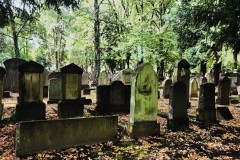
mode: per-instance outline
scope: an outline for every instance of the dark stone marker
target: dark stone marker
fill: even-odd
[[[28,122],[22,122],[17,125],[16,132],[15,143],[16,155],[19,156],[27,155],[44,151],[49,150],[54,150],[61,149],[83,145],[88,144],[94,144],[106,141],[115,140],[117,137],[117,132],[118,116],[108,116],[106,117],[100,117],[82,118],[59,120],[36,121]]]
[[[19,76],[18,67],[22,64],[26,62],[25,60],[17,58],[11,58],[13,59],[9,59],[4,62],[5,67],[6,71],[6,73],[5,80],[3,80],[7,83],[4,84],[4,90],[6,91],[19,92]]]
[[[211,124],[216,123],[216,117],[215,100],[215,87],[213,83],[205,83],[200,86],[199,101],[197,112],[197,120],[204,123],[202,124],[205,126],[207,126]]]
[[[228,107],[217,107],[217,119],[220,120],[229,120],[233,119],[233,117]]]
[[[56,78],[52,78],[49,80],[48,95],[48,102],[46,103],[50,104],[57,103],[62,99],[62,79]]]
[[[61,72],[57,71],[54,71],[48,74],[48,81],[53,78],[55,78],[62,79],[62,75]]]
[[[62,99],[58,104],[58,117],[61,118],[68,118],[80,116],[83,116],[84,104],[88,104],[92,102],[91,101],[90,99],[86,99],[82,97],[81,96],[81,89],[82,77],[83,69],[76,65],[72,63],[68,65],[62,68],[61,67],[62,79]]]
[[[188,119],[187,109],[188,105],[186,99],[187,95],[186,86],[182,81],[178,81],[171,86],[171,90],[170,94],[169,105],[168,122],[167,123],[168,129],[173,130],[171,131],[185,130],[189,128],[189,117]]]
[[[96,107],[96,111],[100,114],[107,114],[105,113],[109,114],[110,112],[109,110],[110,106],[109,108],[110,98],[110,85],[98,85],[96,89],[96,102],[97,106]]]
[[[1,123],[3,112],[3,106],[2,102],[3,94],[3,88],[4,80],[4,76],[6,73],[5,69],[1,67],[0,68],[0,125],[1,127]]]
[[[44,103],[42,102],[43,98],[43,91],[42,82],[43,84],[42,74],[44,70],[43,66],[33,61],[29,61],[19,66],[19,70],[20,74],[19,79],[20,88],[19,93],[19,98],[18,103],[16,106],[16,120],[20,121],[31,120],[41,120],[45,119],[45,115],[46,107]]]
[[[166,79],[163,83],[163,98],[164,98],[168,99],[170,94],[170,88],[172,84],[172,80],[170,79]]]
[[[228,77],[222,77],[224,78],[220,78],[218,86],[218,94],[217,103],[221,105],[229,105],[229,101],[230,89],[230,81]]]

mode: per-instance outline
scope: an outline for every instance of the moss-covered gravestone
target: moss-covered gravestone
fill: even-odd
[[[187,112],[187,100],[186,102],[187,93],[185,84],[181,81],[178,81],[171,86],[171,89],[169,103],[168,119],[167,126],[168,124],[168,129],[173,130],[171,131],[185,130],[189,128],[189,120]]]
[[[131,84],[131,79],[134,74],[134,71],[131,69],[124,69],[120,71],[113,77],[112,81],[118,81],[116,80],[122,81],[125,85],[130,84]]]
[[[42,74],[44,70],[43,66],[33,61],[29,61],[19,66],[19,73],[20,71],[19,80],[19,86],[20,86],[18,103],[16,107],[16,120],[20,121],[29,120],[40,120],[45,119],[45,115],[46,107],[44,103],[42,102],[43,98],[43,79]]]
[[[111,82],[110,81],[108,77],[108,72],[106,71],[102,71],[99,76],[98,86],[99,85],[107,85]]]
[[[186,88],[186,92],[187,96],[186,97],[187,105],[188,109],[191,105],[189,101],[189,90],[190,74],[190,64],[185,60],[184,59],[180,60],[180,61],[176,63],[173,75],[173,83],[178,82],[176,81],[181,81],[185,84]]]
[[[164,98],[168,99],[170,94],[170,88],[172,84],[172,80],[170,79],[166,79],[165,81],[164,79],[163,86],[163,98]]]
[[[160,126],[157,122],[158,104],[158,81],[157,76],[152,67],[151,64],[147,63],[142,65],[137,68],[135,77],[133,77],[132,82],[131,89],[131,93],[130,116],[130,121],[127,127],[127,132],[130,136],[134,138],[139,137],[153,135],[158,135],[160,131]]]
[[[48,95],[48,102],[46,103],[50,104],[57,103],[62,99],[62,79],[58,78],[52,78],[49,80]]]
[[[230,79],[227,77],[223,77],[221,78],[220,79],[218,85],[218,94],[217,103],[221,105],[229,105],[229,101],[230,89]]]
[[[0,125],[1,127],[1,122],[2,118],[3,110],[2,97],[3,99],[3,90],[4,76],[6,73],[5,69],[1,67],[0,68]]]
[[[197,116],[196,116],[198,121],[203,122],[203,125],[206,126],[210,125],[211,124],[216,123],[216,117],[215,100],[215,87],[213,83],[204,83],[200,85],[199,102],[197,112]]]
[[[198,83],[195,77],[191,82],[191,89],[190,96],[193,97],[198,97]]]
[[[62,79],[62,99],[58,104],[58,117],[61,118],[67,118],[79,116],[83,116],[84,104],[92,103],[91,102],[91,100],[81,97],[81,89],[82,77],[83,69],[76,65],[72,63],[68,65],[62,68],[61,67]]]

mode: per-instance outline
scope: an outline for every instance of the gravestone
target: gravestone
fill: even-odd
[[[58,117],[61,118],[69,118],[79,116],[83,116],[84,104],[88,104],[92,102],[90,101],[92,100],[81,97],[81,89],[82,77],[83,69],[73,63],[72,63],[68,65],[62,68],[61,67],[62,79],[62,99],[58,104]]]
[[[229,120],[233,119],[233,117],[228,107],[224,106],[226,107],[217,107],[217,115],[216,116],[218,120]]]
[[[9,59],[4,62],[5,67],[6,71],[5,81],[4,86],[4,90],[6,91],[19,92],[19,76],[18,67],[22,64],[26,62],[25,60],[17,58],[11,58],[13,59]]]
[[[189,120],[187,112],[187,109],[188,105],[186,99],[187,95],[187,91],[186,86],[182,81],[178,81],[174,83],[173,84],[171,87],[170,97],[169,101],[169,105],[168,118],[167,123],[168,129],[173,130],[171,131],[185,130],[189,128]]]
[[[120,71],[113,77],[112,81],[118,81],[116,80],[122,81],[125,85],[130,84],[131,84],[131,79],[134,74],[134,71],[131,69],[124,69]]]
[[[227,73],[224,75],[230,78],[232,78],[232,79],[235,83],[236,85],[240,85],[240,75],[235,69],[233,72]]]
[[[216,117],[215,100],[215,87],[213,83],[202,83],[200,87],[199,100],[197,112],[197,116],[196,116],[198,121],[203,122],[203,125],[206,126],[210,125],[211,124],[216,123]]]
[[[190,75],[190,64],[185,60],[183,59],[181,60],[180,61],[176,63],[173,75],[173,83],[178,82],[176,81],[181,81],[185,84],[186,88],[186,95],[187,93],[186,100],[188,105],[188,109],[191,105],[189,101],[189,91]]]
[[[234,78],[230,78],[231,85],[230,86],[230,95],[238,95],[238,92],[236,82],[232,79]]]
[[[48,74],[48,80],[53,79],[51,78],[55,78],[62,79],[62,75],[60,71],[54,71]]]
[[[46,68],[43,73],[43,97],[48,97],[48,76],[49,72]]]
[[[82,85],[81,89],[83,90],[89,88],[89,83],[88,85],[89,81],[89,73],[85,71],[84,73],[83,71],[82,78]]]
[[[130,117],[130,121],[127,126],[127,134],[134,138],[145,136],[154,135],[159,135],[160,130],[160,126],[157,122],[158,104],[158,79],[156,74],[153,69],[152,65],[150,63],[146,63],[139,66],[136,70],[136,75],[132,78],[131,91]]]
[[[108,85],[110,82],[110,80],[109,80],[107,71],[103,71],[100,73],[98,85]]]
[[[197,78],[194,78],[191,83],[191,89],[190,96],[193,97],[198,97],[198,83],[196,79]]]
[[[205,74],[206,79],[207,77],[207,82],[210,83],[214,83],[214,73],[212,71]]]
[[[230,87],[230,81],[228,77],[222,77],[224,78],[220,78],[218,86],[218,92],[217,103],[221,105],[229,105],[229,101]]]
[[[19,84],[20,86],[18,103],[16,106],[16,120],[18,121],[31,120],[40,120],[45,119],[45,115],[46,107],[44,103],[42,102],[43,98],[43,79],[42,74],[44,70],[43,66],[33,61],[29,61],[19,66],[19,73],[20,71],[19,80]]]
[[[0,125],[1,127],[1,123],[3,112],[3,106],[2,102],[3,94],[3,89],[4,81],[4,77],[6,73],[5,69],[1,67],[0,68]]]
[[[62,79],[56,78],[52,78],[49,80],[48,95],[48,102],[46,103],[50,104],[57,103],[62,99]]]
[[[170,79],[166,79],[165,81],[164,79],[163,86],[163,98],[164,98],[168,99],[170,95],[170,88],[172,84],[172,80]]]

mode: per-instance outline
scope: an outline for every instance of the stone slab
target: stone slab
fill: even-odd
[[[228,107],[217,107],[217,114],[216,112],[217,116],[216,114],[218,120],[229,120],[233,119],[233,117]]]
[[[19,123],[16,128],[15,147],[17,156],[21,156],[41,152],[41,151],[62,149],[82,145],[89,144],[93,144],[106,141],[115,140],[117,137],[117,130],[118,116],[109,116],[107,117],[101,117],[81,118],[71,119],[53,120],[37,121],[27,122],[29,121]]]

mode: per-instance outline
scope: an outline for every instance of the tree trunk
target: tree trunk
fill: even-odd
[[[95,65],[94,80],[97,84],[100,73],[100,29],[99,14],[100,10],[99,12],[99,7],[98,0],[94,0],[94,43],[95,59]]]
[[[214,82],[215,86],[217,86],[219,81],[219,75],[221,72],[221,62],[217,63],[215,63],[214,66]]]
[[[202,76],[206,76],[205,75],[207,69],[207,65],[206,61],[201,61],[200,72],[202,75]]]
[[[164,61],[163,60],[159,62],[158,63],[157,69],[158,79],[159,81],[163,81],[164,79]]]
[[[238,53],[239,52],[235,51],[233,53],[234,58],[233,56],[234,60],[234,69],[237,69],[238,65],[237,67],[238,61],[238,57],[237,59]]]

